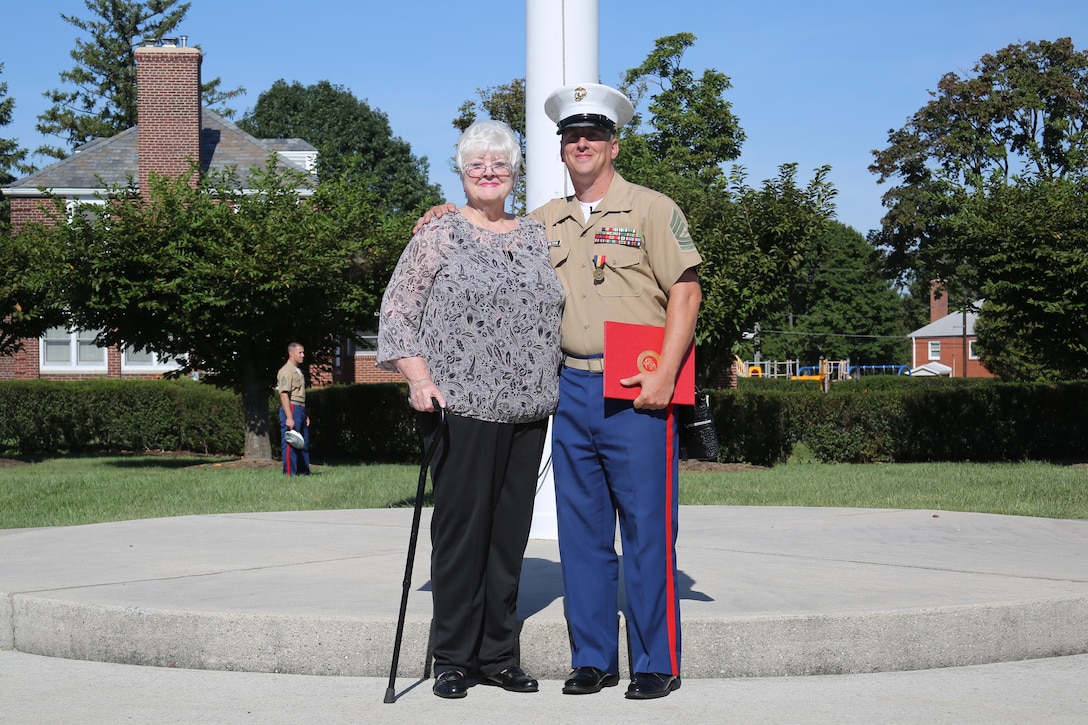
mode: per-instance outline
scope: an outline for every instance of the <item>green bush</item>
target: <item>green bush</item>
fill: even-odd
[[[136,380],[102,379],[75,381],[36,380],[0,382],[0,449],[28,455],[106,451],[180,450],[211,454],[240,456],[244,449],[244,419],[240,395],[191,380]],[[318,456],[382,463],[406,463],[419,461],[420,443],[414,429],[415,412],[406,404],[406,386],[399,384],[341,385],[307,391],[307,411],[311,418],[311,454]],[[274,453],[279,455],[279,401],[270,389],[269,400],[269,432]]]
[[[36,455],[64,452],[111,451],[178,450],[218,454],[240,455],[244,440],[240,398],[234,393],[191,381],[97,379],[77,381],[38,380],[0,382],[0,445],[23,454]]]
[[[989,380],[910,379],[890,377],[835,382],[825,394],[812,382],[745,379],[737,390],[710,390],[711,406],[721,446],[720,461],[772,466],[787,461],[795,445],[803,442],[818,461],[843,463],[956,461],[1088,461],[1088,382],[1015,384]],[[194,381],[100,379],[74,382],[39,380],[0,382],[0,449],[30,455],[94,451],[178,450],[240,456],[244,447],[244,420],[239,395]],[[380,463],[415,463],[420,459],[420,442],[414,430],[415,414],[406,403],[404,384],[355,384],[307,390],[307,409],[311,419],[311,454],[321,458]],[[269,391],[269,428],[274,452],[279,446],[278,399]]]
[[[772,392],[767,393],[732,391],[709,391],[711,398],[711,408],[720,443],[719,461],[748,463],[755,465],[772,466],[787,460],[792,450],[793,442],[789,436],[787,394]]]
[[[780,435],[793,443],[804,442],[818,461],[852,463],[893,462],[964,461],[987,462],[1037,460],[1063,461],[1088,459],[1088,423],[1083,411],[1088,409],[1088,383],[1005,383],[993,380],[932,378],[886,377],[832,383],[828,393],[821,393],[806,382],[779,380],[750,380],[735,391],[720,391],[721,399],[753,397],[764,398],[764,408],[773,400],[785,409],[782,418],[767,414],[755,423],[743,421],[734,404],[721,403],[721,418],[715,418],[724,443],[722,460],[757,462],[751,451],[761,449],[754,438],[767,439]],[[757,426],[774,426],[780,419],[787,430],[783,433],[757,430]]]
[[[415,412],[406,402],[407,386],[400,383],[338,385],[307,390],[307,411],[311,419],[311,455],[335,459],[350,459],[378,463],[418,463],[420,456],[420,441],[414,429]],[[277,446],[279,426],[277,410],[275,427]]]

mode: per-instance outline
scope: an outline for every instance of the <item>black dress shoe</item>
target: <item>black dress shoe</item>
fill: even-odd
[[[627,699],[653,699],[667,696],[671,692],[680,688],[681,684],[681,678],[670,674],[656,673],[635,673],[634,677],[625,694]]]
[[[512,666],[495,675],[481,675],[480,684],[499,686],[508,691],[515,692],[538,692],[538,682],[524,673],[520,667]]]
[[[575,668],[572,672],[570,678],[566,680],[562,692],[566,694],[590,694],[600,692],[602,688],[616,686],[619,681],[619,675],[608,673],[595,667],[585,666]]]
[[[436,681],[433,687],[434,694],[440,697],[449,699],[462,698],[467,695],[467,685],[464,673],[459,670],[450,670],[440,674],[436,677]]]

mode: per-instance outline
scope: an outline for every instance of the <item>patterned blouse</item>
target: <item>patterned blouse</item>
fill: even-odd
[[[396,358],[419,356],[426,361],[433,381],[444,394],[449,412],[490,422],[517,423],[541,420],[554,412],[558,399],[558,373],[560,362],[560,322],[565,292],[549,262],[545,230],[539,222],[522,216],[516,229],[502,234],[472,224],[460,213],[447,215],[423,227],[407,245],[385,291],[380,311],[377,363],[380,368],[394,371]]]

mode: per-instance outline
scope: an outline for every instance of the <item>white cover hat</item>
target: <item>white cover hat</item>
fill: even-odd
[[[304,448],[305,442],[304,438],[301,433],[293,429],[290,429],[284,432],[284,437],[286,441],[292,448],[299,449]]]
[[[550,119],[558,124],[558,133],[569,127],[599,126],[614,132],[618,126],[626,125],[634,115],[633,105],[627,97],[615,89],[601,84],[582,83],[565,86],[552,92],[545,101],[545,112]]]

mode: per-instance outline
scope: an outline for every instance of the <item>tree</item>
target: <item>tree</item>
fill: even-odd
[[[42,94],[54,104],[40,115],[36,128],[41,134],[59,137],[69,149],[43,145],[35,152],[57,159],[65,159],[69,151],[95,138],[110,137],[137,124],[137,103],[135,47],[141,40],[162,38],[172,32],[182,21],[192,3],[178,4],[178,0],[84,0],[87,10],[98,19],[87,20],[63,14],[60,18],[90,35],[90,40],[78,39],[70,54],[76,66],[60,73],[61,82],[75,86],[70,90],[56,89]],[[220,79],[216,78],[201,85],[205,106],[214,107],[246,92],[244,88],[220,92]],[[228,118],[234,115],[234,109],[219,107],[216,112]]]
[[[1076,277],[1057,273],[1046,265],[1078,259],[1076,251],[1063,245],[1082,234],[1081,222],[1062,205],[1078,199],[1082,181],[1088,174],[1088,53],[1076,51],[1069,38],[1011,45],[980,60],[965,79],[951,72],[941,79],[931,101],[911,117],[902,129],[889,131],[889,147],[875,152],[871,169],[883,182],[896,177],[900,183],[883,195],[888,211],[872,241],[888,250],[891,266],[902,278],[942,279],[954,296],[988,300],[978,319],[983,359],[991,369],[1013,377],[1037,377],[1039,368],[1075,375],[1078,366],[1046,357],[1060,349],[1063,357],[1078,350],[1080,316],[1063,322],[1058,315],[1038,315],[1040,308],[1059,309],[1082,293]],[[1045,333],[1052,340],[1065,340],[1044,350],[1031,344]],[[1026,253],[1022,246],[1029,239],[1041,246],[1036,253]],[[1016,229],[1018,237],[1009,237],[1009,229]],[[994,226],[999,218],[1006,226]]]
[[[617,169],[628,179],[670,195],[684,211],[703,260],[699,273],[704,295],[696,337],[701,375],[708,379],[722,379],[746,333],[784,302],[783,292],[811,244],[833,213],[834,188],[825,180],[830,168],[817,169],[814,178],[803,187],[798,184],[796,164],[782,164],[776,178],[765,180],[760,190],[749,186],[744,168],[734,166],[728,176],[722,165],[739,157],[745,135],[724,94],[732,86],[729,77],[709,68],[698,78],[682,64],[683,52],[697,40],[693,34],[681,33],[659,39],[645,62],[625,73],[623,89],[640,108],[644,102],[650,114],[649,131],[642,132],[642,113],[637,111],[632,123],[623,131]]]
[[[5,229],[0,228],[0,356],[9,356],[22,349],[24,338],[39,338],[49,328],[63,324],[66,320],[58,294],[63,266],[60,252],[47,229],[38,224],[28,224],[15,236],[9,235]]]
[[[756,323],[782,301],[782,284],[793,272],[807,247],[833,212],[834,190],[826,180],[828,168],[817,169],[814,178],[804,187],[798,186],[796,165],[782,164],[778,177],[764,181],[761,190],[749,187],[744,169],[735,167],[728,176],[722,165],[737,158],[745,135],[724,94],[732,86],[729,77],[709,68],[699,78],[682,64],[683,52],[697,41],[691,32],[660,38],[645,61],[625,74],[623,88],[636,105],[636,116],[620,132],[620,153],[615,166],[626,179],[669,195],[684,212],[703,259],[699,272],[704,297],[697,330],[697,357],[702,377],[717,380],[732,364],[733,352]],[[462,104],[462,115],[454,124],[470,123],[480,109],[524,123],[524,94],[520,80],[479,92],[483,102]],[[644,130],[643,104],[649,113]]]
[[[963,248],[979,250],[976,259],[978,276],[984,281],[980,292],[985,301],[976,324],[981,359],[988,369],[1000,377],[1013,380],[1088,379],[1088,178],[1067,179],[1036,179],[1009,186],[995,181],[969,198],[951,223],[950,236],[954,236]]]
[[[241,392],[246,420],[245,457],[268,459],[271,455],[268,426],[271,385],[291,340],[304,343],[310,365],[328,363],[339,338],[352,338],[370,326],[380,301],[367,277],[374,273],[386,274],[382,260],[361,244],[362,237],[407,240],[414,215],[393,219],[380,198],[357,193],[345,199],[320,189],[308,203],[299,196],[305,177],[292,171],[276,169],[274,154],[263,169],[252,169],[246,192],[234,171],[209,174],[191,189],[186,174],[172,180],[152,175],[149,198],[143,199],[134,188],[114,188],[106,205],[83,204],[68,225],[60,217],[53,233],[66,252],[69,273],[63,286],[73,325],[86,330],[99,329],[98,344],[128,345],[182,361],[182,373],[202,369],[208,382]]]
[[[871,247],[860,233],[838,222],[828,222],[806,254],[787,288],[785,304],[760,323],[761,355],[770,360],[798,360],[813,364],[821,357],[831,360],[848,360],[857,365],[909,364],[907,334],[911,328],[904,315],[899,295],[881,276],[884,261],[878,250]]]
[[[319,174],[320,179],[348,178],[385,197],[392,208],[399,210],[413,210],[436,203],[440,196],[437,188],[428,181],[428,161],[413,156],[409,144],[394,136],[386,115],[355,98],[348,90],[325,81],[306,87],[297,82],[290,84],[281,79],[260,95],[254,108],[245,114],[238,124],[241,129],[258,138],[302,138],[318,148]]]
[[[19,147],[17,139],[8,139],[0,138],[0,187],[6,186],[16,179],[12,172],[30,173],[33,169],[26,164],[27,150]],[[14,99],[7,97],[8,87],[6,82],[0,82],[0,127],[8,126],[12,120],[12,116],[15,105]],[[7,197],[0,195],[0,232],[10,221],[10,203]],[[3,71],[4,64],[0,62],[0,75]]]
[[[690,206],[687,215],[704,261],[699,272],[704,291],[697,336],[704,374],[713,379],[725,374],[745,336],[786,303],[788,291],[811,247],[833,213],[834,188],[825,180],[830,167],[817,169],[813,178],[804,186],[798,185],[796,164],[782,164],[777,177],[764,181],[761,188],[749,187],[743,169],[735,167],[730,177],[730,184],[724,194],[708,194],[704,202]]]
[[[620,166],[633,173],[638,169],[655,172],[672,169],[672,175],[696,178],[707,189],[713,188],[725,178],[722,163],[739,157],[745,135],[724,94],[732,85],[729,77],[713,69],[706,70],[698,80],[682,63],[683,53],[696,42],[692,33],[681,33],[657,39],[654,50],[641,65],[626,72],[622,89],[636,107],[636,114],[627,128],[633,134],[639,134],[641,142]],[[637,110],[648,97],[647,109],[652,115],[649,121],[650,132],[639,132],[643,115]]]
[[[511,127],[519,141],[523,158],[523,170],[515,185],[511,210],[516,214],[524,214],[526,201],[526,170],[528,166],[526,151],[525,80],[518,78],[506,84],[476,90],[480,101],[466,101],[459,107],[460,115],[453,122],[453,126],[460,131],[464,131],[475,121],[482,112],[486,112],[488,118],[505,122]]]

